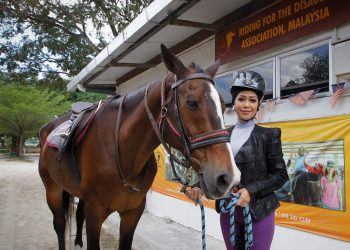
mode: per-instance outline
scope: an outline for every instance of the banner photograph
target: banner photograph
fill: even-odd
[[[349,181],[350,171],[349,153],[350,133],[350,115],[276,123],[260,124],[266,127],[278,127],[282,129],[282,148],[289,176],[289,180],[275,193],[281,202],[281,206],[276,212],[276,221],[278,225],[290,227],[350,242],[350,216],[349,203],[350,185]],[[158,172],[152,187],[152,190],[175,198],[190,202],[180,191],[181,185],[176,182],[176,178],[171,170],[170,162],[163,149],[160,145],[155,151],[158,167]],[[193,171],[180,167],[175,163],[175,170],[181,178],[186,178],[194,184],[197,180],[197,176]],[[214,208],[214,202],[203,197],[203,202],[206,207]]]
[[[297,121],[265,124],[266,127],[280,127],[282,130],[282,147],[289,176],[289,180],[276,193],[281,202],[281,206],[276,212],[276,223],[283,226],[287,226],[330,237],[346,241],[350,241],[350,209],[349,211],[350,177],[349,147],[350,139],[350,115]]]
[[[176,179],[176,177],[171,168],[170,160],[162,146],[160,146],[154,151],[158,167],[158,171],[152,186],[151,190],[179,199],[189,202],[191,202],[184,194],[180,192],[182,186]],[[195,172],[181,166],[174,162],[174,169],[179,177],[190,181],[189,185],[197,182],[198,178]],[[206,199],[204,196],[202,199],[204,206],[215,209],[214,201]],[[180,159],[181,155],[176,149],[172,149],[174,154]]]

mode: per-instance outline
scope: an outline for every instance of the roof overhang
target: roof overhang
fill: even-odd
[[[155,0],[146,8],[113,40],[77,75],[66,85],[69,92],[78,89],[81,91],[93,91],[110,93],[114,93],[117,86],[148,69],[153,67],[161,62],[160,51],[160,44],[164,44],[176,54],[181,52],[209,37],[215,34],[215,30],[229,21],[236,20],[243,18],[265,7],[269,4],[276,1],[240,0],[231,1],[223,0],[194,0],[190,1],[178,0]]]

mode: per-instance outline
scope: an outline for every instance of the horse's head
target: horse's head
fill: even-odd
[[[232,187],[238,184],[240,180],[240,173],[234,161],[231,149],[229,143],[229,133],[225,130],[222,113],[225,107],[217,91],[214,86],[213,78],[219,66],[219,60],[205,70],[203,70],[194,64],[187,67],[163,45],[161,47],[163,61],[168,70],[174,74],[176,79],[172,84],[173,96],[172,101],[175,107],[169,115],[174,124],[181,135],[181,140],[177,137],[168,129],[165,135],[166,139],[170,144],[184,152],[191,160],[191,164],[195,170],[199,175],[201,187],[206,197],[214,199],[221,198],[226,194],[231,191]]]

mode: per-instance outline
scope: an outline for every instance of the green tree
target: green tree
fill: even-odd
[[[71,92],[67,93],[67,99],[71,101],[72,103],[81,101],[90,102],[98,102],[98,101],[107,99],[109,97],[105,94],[94,93],[82,92]]]
[[[0,62],[1,70],[7,72],[15,80],[41,77],[60,78],[67,78],[75,75],[115,37],[153,0],[117,0],[113,1],[97,0],[74,0],[70,1],[50,0],[29,0],[25,1],[11,0],[1,0],[0,5]]]
[[[69,110],[71,103],[67,101],[65,96],[56,92],[51,91],[47,89],[38,89],[32,86],[26,86],[15,84],[6,84],[0,83],[0,134],[6,134],[12,136],[14,147],[12,150],[16,150],[16,155],[22,158],[24,139],[25,139],[31,136],[36,136],[41,126],[53,119],[55,115],[60,115]]]
[[[323,52],[325,53],[320,54],[318,53],[312,55],[312,56],[308,57],[302,62],[300,66],[306,70],[302,73],[302,76],[305,83],[310,83],[329,79],[329,62],[328,53]]]
[[[56,79],[50,75],[44,79],[18,79],[17,84],[25,86],[34,86],[39,89],[46,91],[49,89],[53,91],[58,92],[66,96],[67,100],[72,103],[80,101],[96,102],[107,99],[108,95],[99,93],[83,92],[75,91],[77,92],[66,92],[66,86],[68,81],[64,79]],[[0,82],[6,83],[12,83],[13,79],[7,74],[0,72]]]

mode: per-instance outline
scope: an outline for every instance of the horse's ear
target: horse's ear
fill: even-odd
[[[222,115],[225,111],[226,109],[226,106],[223,98],[220,94],[219,92],[219,96],[222,110]]]
[[[161,44],[161,54],[163,61],[165,65],[168,70],[176,75],[179,79],[183,77],[187,72],[187,68],[186,67],[180,60],[180,59],[170,52],[170,51],[165,45]]]
[[[214,77],[220,65],[220,59],[219,59],[215,62],[205,70],[212,78]]]

